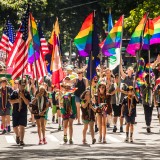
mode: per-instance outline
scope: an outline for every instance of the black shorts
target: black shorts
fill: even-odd
[[[120,104],[117,106],[116,104],[112,104],[113,111],[114,113],[114,117],[120,117],[121,115],[121,109],[122,105]]]
[[[13,126],[14,127],[16,127],[20,125],[26,127],[27,125],[27,115],[19,115],[17,116],[12,116]]]
[[[45,118],[45,116],[34,115],[35,120],[37,120],[41,118]]]
[[[126,123],[133,124],[135,123],[135,116],[129,116],[125,115],[124,118],[125,116]]]

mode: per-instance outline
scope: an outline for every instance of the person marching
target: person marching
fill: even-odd
[[[3,128],[2,134],[4,134],[8,131],[9,132],[11,131],[10,122],[10,113],[11,105],[9,101],[10,96],[13,91],[11,87],[7,86],[7,78],[3,77],[0,80],[1,87],[0,88],[0,115],[2,118],[2,130]],[[6,122],[7,119],[7,124]]]
[[[138,99],[133,90],[133,86],[129,86],[128,89],[128,95],[125,97],[124,98],[122,102],[121,118],[122,117],[124,116],[127,124],[126,125],[126,137],[125,141],[128,142],[129,140],[129,130],[130,132],[130,141],[132,144],[133,140],[133,136],[134,126],[136,114],[136,112],[135,108],[137,103],[138,103]]]
[[[25,90],[26,85],[26,81],[24,80],[19,80],[19,84],[18,86],[19,90],[17,90],[13,91],[10,97],[10,102],[13,106],[12,121],[13,119],[13,128],[16,135],[16,143],[21,145],[22,146],[24,145],[24,141],[25,128],[27,125],[27,106],[31,100],[31,98],[29,92]]]
[[[79,77],[72,80],[72,81],[77,89],[74,94],[75,94],[76,105],[77,109],[77,113],[78,123],[77,123],[78,125],[81,124],[80,119],[80,98],[81,94],[85,91],[88,86],[88,81],[87,79],[83,77],[83,70],[81,69],[80,68],[77,72],[78,76]]]
[[[144,108],[145,119],[147,128],[146,129],[149,134],[151,131],[150,127],[152,119],[153,103],[154,102],[153,99],[153,89],[151,85],[149,83],[149,75],[148,73],[145,77],[145,84],[141,86],[142,99],[142,103]]]
[[[73,133],[73,121],[76,117],[76,111],[75,96],[73,95],[74,89],[73,91],[70,84],[63,84],[64,91],[63,91],[60,102],[62,107],[61,110],[63,121],[64,138],[64,143],[67,143],[68,142],[67,135],[68,125],[69,127],[69,136],[70,138],[69,143],[72,144],[73,144],[73,139],[72,141]]]
[[[45,115],[47,110],[49,106],[48,98],[47,97],[47,93],[44,87],[45,86],[40,86],[38,91],[36,92],[35,97],[32,101],[30,105],[31,108],[32,106],[32,113],[34,113],[34,116],[36,120],[37,127],[39,139],[39,145],[43,144],[41,143],[47,144],[45,136]],[[33,108],[33,107],[37,109],[35,111]],[[43,141],[42,139],[43,136]]]
[[[93,145],[96,141],[95,137],[94,136],[94,130],[95,114],[96,110],[92,105],[91,101],[90,92],[91,91],[87,90],[86,91],[82,93],[81,98],[82,101],[81,102],[82,119],[82,120],[84,124],[83,133],[83,144],[86,144],[87,143],[86,138],[86,134],[88,127],[89,124],[92,139],[92,143]]]
[[[119,116],[120,120],[120,132],[123,132],[123,117],[121,117],[121,109],[122,107],[121,102],[123,99],[124,98],[124,94],[125,94],[127,93],[123,90],[121,89],[124,89],[124,84],[121,83],[121,85],[119,89],[118,87],[119,75],[117,74],[115,74],[114,82],[111,86],[110,92],[112,96],[112,106],[114,114],[113,123],[114,123],[113,132],[116,132],[117,130],[117,120]]]
[[[154,93],[154,106],[157,107],[158,116],[159,122],[160,125],[160,84],[156,86]]]
[[[98,86],[97,96],[96,94],[95,97],[95,104],[97,107],[97,111],[96,109],[97,115],[96,113],[98,123],[99,135],[99,142],[102,142],[102,138],[103,139],[103,143],[106,143],[106,132],[107,116],[107,98],[106,87],[105,83],[101,82]]]

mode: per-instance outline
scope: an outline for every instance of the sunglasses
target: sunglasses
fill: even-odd
[[[82,72],[78,72],[80,73],[76,73],[78,74],[82,74]]]

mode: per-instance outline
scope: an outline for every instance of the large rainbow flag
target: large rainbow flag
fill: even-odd
[[[105,40],[104,44],[102,48],[102,53],[107,56],[111,56],[116,54],[116,49],[119,48],[120,48],[121,39],[122,33],[123,17],[122,15],[120,18],[111,30],[107,36]]]
[[[40,57],[40,40],[38,32],[37,25],[34,18],[30,12],[30,20],[29,24],[30,24],[29,28],[30,26],[29,35],[30,42],[28,52],[28,62],[32,64],[32,63]]]
[[[154,25],[152,20],[150,19],[148,19],[146,23],[146,25],[144,31],[144,32],[143,47],[141,47],[145,50],[149,50],[150,49],[149,45],[150,47],[150,40],[154,32]]]
[[[92,49],[92,42],[93,26],[93,13],[92,13],[89,15],[88,16],[83,23],[79,33],[78,34],[74,39],[74,42],[78,50],[80,56],[85,56],[83,57],[89,56],[90,53]]]
[[[151,38],[150,41],[151,46],[153,44],[159,44],[160,42],[160,16],[157,17],[153,19],[154,27],[154,33]]]
[[[131,37],[131,39],[127,47],[126,51],[130,54],[134,56],[135,56],[136,52],[136,50],[140,50],[140,49],[142,45],[142,40],[144,27],[147,19],[147,14],[145,14],[141,20],[139,24],[136,28],[134,32]]]

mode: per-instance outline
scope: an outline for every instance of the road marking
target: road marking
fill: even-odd
[[[47,139],[48,138],[53,142],[59,142],[59,141],[55,136],[51,135],[47,135]]]
[[[5,136],[5,138],[8,144],[9,143],[16,143],[16,142],[13,136]]]
[[[109,135],[107,135],[106,138],[113,142],[123,142]]]

